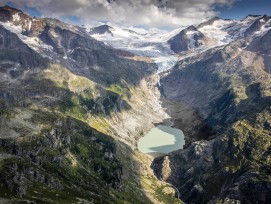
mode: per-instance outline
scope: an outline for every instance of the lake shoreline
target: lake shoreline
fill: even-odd
[[[153,157],[158,157],[155,155],[159,155],[161,156],[177,150],[182,149],[185,144],[185,137],[182,131],[182,130],[169,126],[163,125],[158,125],[150,130],[145,136],[139,139],[138,143],[138,147],[139,151],[143,153],[148,154]]]

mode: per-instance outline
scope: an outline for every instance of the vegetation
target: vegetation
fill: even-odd
[[[11,199],[15,202],[29,200],[41,203],[51,202],[66,203],[73,203],[82,200],[95,201],[95,203],[151,203],[142,188],[141,183],[136,183],[136,169],[129,169],[127,159],[130,163],[133,157],[127,154],[123,162],[121,157],[117,156],[116,142],[107,134],[113,131],[106,119],[113,113],[130,109],[128,102],[130,95],[130,86],[123,80],[121,84],[109,86],[111,88],[103,88],[86,78],[75,75],[60,65],[50,65],[48,69],[44,69],[40,74],[34,74],[20,83],[20,92],[16,86],[9,87],[18,99],[9,101],[9,106],[17,108],[12,111],[6,108],[0,113],[5,122],[2,125],[16,132],[16,137],[0,140],[0,153],[8,153],[8,157],[1,161],[0,170],[1,184],[0,188],[5,190],[1,191],[0,197]],[[128,180],[122,178],[123,174],[128,172],[127,167],[132,175]],[[4,99],[0,106],[5,107]],[[126,145],[122,144],[125,148],[130,149]]]

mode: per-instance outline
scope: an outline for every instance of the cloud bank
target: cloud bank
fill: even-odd
[[[237,0],[41,0],[8,0],[10,1],[0,0],[0,3],[3,5],[11,2],[19,8],[34,8],[40,12],[45,17],[65,18],[68,19],[71,17],[79,18],[82,24],[93,24],[94,22],[103,21],[132,26],[137,26],[142,25],[148,27],[176,27],[189,25],[201,22],[205,19],[213,17],[217,15],[215,11],[215,6],[230,6]]]

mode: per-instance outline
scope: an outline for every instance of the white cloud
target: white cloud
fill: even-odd
[[[216,16],[217,14],[214,10],[214,6],[220,5],[223,6],[230,6],[237,0],[41,0],[19,0],[15,1],[9,0],[8,1],[0,0],[0,3],[4,4],[8,2],[14,2],[18,7],[23,8],[24,6],[33,7],[39,10],[45,17],[51,17],[60,18],[64,16],[78,16],[84,24],[91,24],[96,21],[108,21],[119,24],[132,25],[144,25],[148,27],[161,27],[165,26],[176,27],[194,24],[203,21],[204,19]]]

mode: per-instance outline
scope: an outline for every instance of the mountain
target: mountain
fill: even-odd
[[[176,186],[180,193],[180,198],[186,203],[267,203],[271,202],[270,158],[270,126],[271,122],[270,111],[271,100],[270,77],[271,48],[269,42],[271,34],[270,17],[250,15],[241,20],[226,20],[215,18],[196,26],[191,26],[181,30],[167,40],[171,49],[179,55],[176,65],[159,74],[161,95],[160,99],[162,106],[171,117],[174,127],[182,129],[185,134],[186,146],[183,150],[178,150],[165,156],[155,158],[151,165],[157,177]],[[165,43],[161,39],[160,43]]]
[[[102,34],[91,34],[91,36],[99,41],[103,42],[107,45],[112,47],[130,52],[137,56],[141,56],[141,59],[155,62],[158,66],[159,72],[163,71],[172,67],[177,61],[177,55],[171,50],[169,45],[167,42],[172,36],[176,34],[180,29],[175,30],[169,33],[159,30],[155,30],[150,32],[145,31],[137,32],[127,28],[121,28],[116,26],[111,29],[112,35],[107,32]]]
[[[152,75],[157,69],[156,64],[129,59],[123,55],[129,55],[128,51],[120,51],[107,46],[91,37],[83,28],[67,24],[55,19],[43,18],[34,18],[25,14],[19,10],[6,6],[0,9],[0,132],[0,203],[18,203],[23,202],[46,203],[124,203],[158,203],[163,201],[179,203],[174,196],[174,190],[168,186],[165,192],[160,190],[166,184],[155,177],[149,166],[151,162],[150,158],[134,150],[136,145],[136,138],[150,129],[156,123],[166,116],[156,110],[160,107],[157,100],[153,95],[153,91],[148,87],[146,79],[156,80]]]
[[[178,53],[182,51],[186,51],[191,49],[196,48],[202,45],[203,44],[202,42],[204,38],[204,34],[199,31],[196,27],[192,26],[191,26],[187,28],[181,31],[181,32],[170,39],[169,38],[168,42],[170,45],[171,50],[172,50],[176,53]]]
[[[193,25],[168,32],[159,30],[143,31],[136,29],[104,25],[93,28],[71,25],[56,19],[32,17],[15,8],[5,6],[0,8],[0,203],[169,203],[270,203],[271,199],[270,159],[271,149],[271,89],[270,85],[271,39],[271,17],[250,15],[241,20],[226,20],[218,18],[211,19],[198,25]],[[167,154],[145,155],[137,150],[137,141],[158,124],[170,125],[183,130],[186,143],[184,148]]]
[[[97,34],[100,35],[108,33],[109,34],[113,35],[112,30],[113,28],[107,25],[103,25],[93,28],[89,29],[89,34],[93,35]]]
[[[168,40],[170,47],[174,52],[178,53],[198,48],[199,49],[207,49],[213,46],[218,46],[222,45],[227,44],[235,40],[252,35],[256,36],[269,29],[271,20],[269,21],[270,17],[266,16],[256,16],[250,15],[245,18],[241,20],[226,20],[218,18],[218,17],[211,19],[196,26],[190,26],[183,30],[179,33]]]
[[[174,68],[161,76],[160,82],[163,89],[164,98],[162,100],[174,120],[174,126],[182,129],[185,134],[187,148],[173,152],[166,156],[155,159],[152,166],[158,178],[171,183],[179,189],[180,196],[185,203],[269,203],[271,199],[270,160],[269,162],[271,142],[270,138],[271,108],[270,70],[271,50],[268,41],[271,35],[270,25],[261,26],[256,29],[250,29],[262,19],[258,19],[246,30],[251,34],[246,37],[241,37],[224,46],[216,47],[179,61]],[[266,29],[263,33],[262,27]]]

